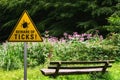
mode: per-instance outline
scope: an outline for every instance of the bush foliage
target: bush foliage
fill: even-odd
[[[85,34],[79,34],[76,32],[74,32],[74,33],[70,35],[71,34],[64,33],[64,37],[63,37],[59,39],[55,37],[50,37],[44,38],[44,42],[39,42],[41,43],[36,42],[32,43],[32,42],[27,43],[28,53],[27,59],[28,61],[28,65],[29,67],[33,67],[40,64],[44,64],[46,62],[59,60],[60,61],[81,61],[100,60],[104,60],[111,59],[120,60],[120,40],[120,34],[111,34],[111,36],[105,39],[103,39],[103,37],[96,34],[95,35],[89,34],[83,33]],[[8,42],[1,45],[0,46],[0,66],[3,68],[8,70],[22,68],[23,64],[23,58],[24,50],[23,43],[19,42],[20,43],[12,43]]]

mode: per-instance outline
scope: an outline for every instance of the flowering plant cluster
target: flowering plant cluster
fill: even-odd
[[[46,39],[50,42],[54,44],[54,43],[58,42],[56,43],[65,43],[66,42],[75,40],[80,42],[84,42],[84,41],[97,38],[101,40],[102,41],[103,40],[103,36],[102,35],[94,34],[86,34],[88,33],[78,34],[77,32],[73,32],[73,34],[69,34],[65,32],[64,34],[63,32],[63,37],[59,38],[50,36],[49,33],[49,31],[45,31],[45,39]]]
[[[43,37],[43,42],[28,42],[27,45],[28,43],[27,49],[28,47],[28,54],[27,58],[28,62],[28,66],[32,67],[52,60],[53,61],[59,60],[62,61],[72,60],[76,61],[81,60],[96,60],[113,59],[120,59],[118,58],[120,55],[120,46],[119,48],[120,41],[119,43],[120,36],[116,35],[109,38],[111,39],[102,39],[104,38],[100,35],[96,34],[86,34],[88,33],[79,34],[76,32],[75,32],[72,34],[65,33],[64,32],[63,37],[59,38],[55,37],[52,37],[49,35],[49,31],[47,31],[45,35],[47,37]],[[13,69],[17,69],[22,67],[24,62],[23,61],[23,55],[24,49],[23,43],[19,42],[20,43],[11,43],[7,42],[1,45],[0,46],[0,67],[4,68],[8,70]]]

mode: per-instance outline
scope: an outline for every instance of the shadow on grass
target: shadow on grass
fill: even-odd
[[[104,74],[103,75],[100,71],[100,73],[94,73],[81,75],[71,75],[59,76],[55,77],[57,78],[49,77],[49,80],[116,80],[112,78],[114,77],[111,76],[111,73],[107,72]]]
[[[106,74],[98,73],[96,73],[90,74],[90,80],[113,80],[109,72],[104,73]]]

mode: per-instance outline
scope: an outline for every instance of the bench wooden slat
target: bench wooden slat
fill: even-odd
[[[62,66],[58,68],[60,69],[82,69],[95,68],[100,68],[105,66],[103,65],[101,66],[80,66],[82,67],[76,66],[77,67],[71,66]],[[50,66],[47,68],[52,69],[56,69],[58,67],[54,66]],[[108,65],[108,67],[111,67],[113,65]]]
[[[99,63],[104,63],[109,62],[110,63],[114,63],[114,60],[105,60],[103,61],[60,61],[50,62],[50,64],[59,64],[57,63],[61,62],[61,64],[92,64],[90,63],[94,64]]]
[[[88,73],[97,72],[101,72],[102,70],[102,68],[96,68],[92,69],[61,69],[59,70],[58,75],[64,75],[67,74],[65,75],[70,74],[81,74]],[[41,69],[41,71],[43,74],[47,76],[52,75],[54,74],[56,69]]]
[[[65,74],[79,74],[88,73],[97,72],[101,72],[102,70],[102,68],[95,68],[93,69],[61,69],[58,74],[60,75]]]
[[[46,75],[45,76],[49,75],[53,75],[55,73],[56,69],[41,69],[42,74]]]

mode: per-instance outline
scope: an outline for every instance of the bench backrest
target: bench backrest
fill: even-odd
[[[86,69],[99,68],[103,68],[102,71],[103,72],[105,72],[107,68],[107,67],[111,67],[112,66],[111,62],[112,63],[115,61],[113,60],[106,60],[102,61],[60,61],[50,62],[50,64],[48,68],[51,69],[56,69],[56,73],[58,73],[59,69]]]

